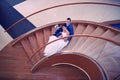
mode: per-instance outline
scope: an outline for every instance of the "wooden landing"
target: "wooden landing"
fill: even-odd
[[[68,65],[60,65],[58,66],[54,66],[42,68],[42,69],[38,71],[33,74],[34,76],[34,80],[89,80],[89,79],[85,73],[83,71],[76,68],[72,66]]]
[[[30,67],[31,67],[29,62],[26,56],[23,51],[23,49],[19,47],[20,48],[6,47],[4,51],[3,49],[0,53],[0,80],[33,80],[32,77],[32,72],[31,74]]]

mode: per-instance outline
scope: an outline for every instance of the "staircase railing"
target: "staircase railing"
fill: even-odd
[[[45,26],[41,26],[33,30],[28,32],[29,33],[26,33],[15,39],[10,43],[10,46],[12,46],[16,44],[17,42],[26,37],[30,34],[31,34],[39,30],[49,26],[52,26],[56,24],[62,24],[66,22],[64,21],[58,21],[60,22],[56,22],[44,25]],[[72,24],[78,23],[87,24],[95,25],[101,27],[106,28],[104,29],[109,29],[116,32],[116,31],[119,32],[120,32],[120,30],[113,28],[109,26],[104,25],[100,23],[90,21],[78,20],[72,20]]]
[[[59,52],[62,54],[57,54],[46,58],[38,62],[39,63],[30,70],[33,72],[34,72],[38,71],[43,68],[53,66],[60,65],[65,64],[63,65],[68,65],[78,68],[78,69],[83,71],[87,76],[89,79],[90,80],[100,80],[98,79],[103,80],[107,80],[107,78],[106,73],[105,73],[103,68],[95,61],[89,57],[80,53],[70,52],[63,54],[61,53],[63,52]]]
[[[110,3],[96,2],[76,2],[74,3],[70,3],[62,4],[50,7],[40,10],[29,15],[19,20],[7,28],[5,31],[6,32],[13,28],[14,26],[15,28],[15,24],[16,25],[25,20],[25,19],[30,17],[34,15],[47,10],[56,8],[64,6],[67,6],[81,4],[95,4],[104,5],[108,5],[113,6],[120,7],[120,4],[114,4]]]
[[[43,50],[47,45],[51,44],[56,41],[66,38],[71,37],[91,37],[104,40],[111,42],[117,45],[120,45],[120,43],[107,38],[102,37],[98,36],[91,35],[85,34],[76,34],[71,36],[70,36],[57,39],[48,43],[41,47],[31,56],[29,60],[30,60],[31,63],[36,65],[37,61],[36,63],[33,63],[31,62],[35,55],[39,54],[39,52],[42,52],[44,54],[41,50]],[[34,66],[34,65],[33,64],[33,66]]]

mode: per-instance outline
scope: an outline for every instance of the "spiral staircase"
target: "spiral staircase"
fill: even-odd
[[[120,64],[120,31],[112,28],[108,26],[103,25],[99,23],[87,21],[73,20],[72,22],[74,29],[75,33],[76,34],[72,36],[72,39],[68,45],[62,50],[54,55],[53,55],[49,57],[45,57],[43,52],[46,45],[51,44],[55,41],[48,43],[47,43],[49,36],[53,34],[54,32],[54,25],[57,24],[61,24],[65,23],[65,21],[57,22],[45,25],[35,29],[17,38],[8,44],[0,53],[0,79],[3,80],[119,80],[120,78],[120,68],[119,70]]]
[[[100,23],[88,21],[76,20],[72,20],[72,22],[74,29],[75,34],[71,36],[72,38],[69,44],[65,47],[59,52],[51,56],[47,57],[45,57],[43,52],[45,47],[49,44],[64,38],[57,39],[49,43],[48,42],[49,36],[53,34],[55,31],[54,26],[57,24],[61,25],[61,24],[65,23],[65,21],[61,21],[48,24],[39,27],[24,34],[17,38],[12,41],[7,45],[0,51],[0,80],[120,80],[120,68],[119,70],[120,64],[120,30],[115,29],[109,26],[104,25],[104,23]],[[100,4],[114,6],[120,7],[120,5],[118,4],[103,3],[97,2],[77,2],[75,3],[68,3],[47,8],[43,9],[28,16],[18,21],[7,29],[5,30],[7,31],[24,20],[25,19],[33,15],[41,12],[44,11],[55,8],[60,7],[72,5],[83,4]]]

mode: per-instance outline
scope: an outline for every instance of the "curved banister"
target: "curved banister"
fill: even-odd
[[[16,25],[24,20],[29,17],[38,13],[51,9],[59,7],[72,5],[81,4],[94,4],[107,5],[120,7],[120,4],[115,4],[109,3],[95,2],[78,2],[74,3],[70,3],[62,4],[50,7],[40,10],[27,16],[19,20],[7,28],[5,31],[6,32],[12,28]]]
[[[115,44],[120,45],[120,43],[107,38],[105,38],[98,36],[91,35],[85,34],[77,34],[70,36],[57,39],[46,44],[39,48],[30,58],[30,60],[40,51],[47,46],[47,45],[59,40],[70,37],[91,37],[100,39],[104,40],[109,41]]]
[[[111,21],[107,21],[101,22],[101,24],[106,25],[112,24],[116,24],[120,23],[120,20],[109,20]]]
[[[59,65],[64,64],[70,65],[75,67],[81,70],[82,68],[82,71],[86,73],[89,78],[89,80],[107,80],[107,78],[105,74],[104,70],[96,61],[89,57],[85,55],[79,53],[71,52],[69,53],[62,54],[58,54],[48,57],[47,57],[41,60],[32,67],[31,71],[33,72],[37,71],[42,68],[47,67]]]
[[[56,24],[62,24],[66,22],[64,21],[58,21],[60,22],[56,22],[44,25],[40,27],[37,27],[37,28],[30,31],[26,33],[15,39],[10,43],[12,47],[16,42],[17,42],[23,38],[24,38],[30,34],[34,33],[34,32],[49,26],[52,26]],[[103,28],[112,30],[116,32],[120,32],[120,30],[113,28],[109,26],[103,25],[103,24],[91,21],[77,20],[72,20],[73,25],[75,23],[76,23],[80,24],[78,23],[87,24],[95,25],[99,27],[103,27]]]

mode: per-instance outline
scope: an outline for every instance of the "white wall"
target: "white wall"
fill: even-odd
[[[51,9],[35,15],[31,17],[28,18],[29,21],[33,23],[36,27],[40,27],[39,26],[47,24],[52,22],[61,21],[65,20],[67,17],[71,17],[74,20],[87,20],[91,21],[100,22],[112,20],[116,20],[120,19],[120,14],[119,16],[120,11],[120,7],[111,6],[101,5],[96,5],[92,4],[94,5],[88,4],[77,4],[79,5],[74,5],[70,6],[62,7]],[[69,3],[74,2],[88,2],[86,1],[91,2],[89,1],[96,2],[102,2],[113,3],[117,3],[119,2],[120,4],[120,1],[112,0],[43,0],[45,1],[37,0],[28,0],[24,2],[13,7],[16,9],[24,16],[27,16],[42,9],[43,9],[53,6],[61,4]]]
[[[0,24],[0,49],[1,51],[4,47],[6,45],[11,41],[13,40],[6,31],[5,33],[4,30]]]

